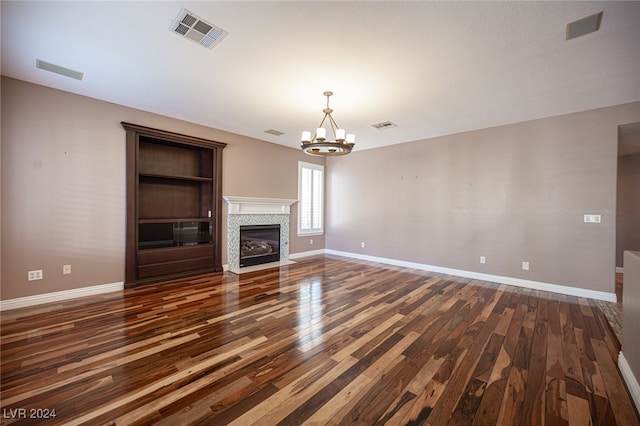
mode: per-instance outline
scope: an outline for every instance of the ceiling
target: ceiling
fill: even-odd
[[[274,1],[193,2],[1,1],[1,67],[2,75],[297,148],[301,130],[315,130],[326,102],[324,90],[334,91],[331,103],[337,123],[356,136],[356,150],[365,149],[640,100],[640,2],[348,2]],[[230,34],[210,50],[172,32],[168,28],[183,7]],[[566,23],[603,11],[600,31],[566,41]],[[38,59],[85,73],[80,81],[35,68]],[[389,120],[398,126],[380,131],[370,125]],[[279,137],[264,132],[271,129],[285,133]]]

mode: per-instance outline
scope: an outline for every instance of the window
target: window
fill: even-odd
[[[323,234],[323,208],[324,166],[300,161],[298,171],[298,185],[299,189],[298,198],[299,202],[298,209],[298,235]]]

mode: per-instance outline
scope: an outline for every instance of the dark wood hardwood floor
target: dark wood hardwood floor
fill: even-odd
[[[62,303],[2,312],[1,351],[2,424],[30,424],[55,409],[55,418],[39,420],[39,424],[185,425],[190,424],[339,425],[460,425],[639,425],[639,419],[617,368],[619,344],[597,304],[592,300],[329,256],[314,256],[287,267],[245,274],[211,274]]]

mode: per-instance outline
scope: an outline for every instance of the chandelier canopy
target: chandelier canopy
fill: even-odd
[[[301,143],[301,147],[304,152],[311,155],[328,156],[334,156],[345,155],[351,152],[355,144],[355,136],[352,134],[347,134],[344,129],[339,128],[332,116],[333,111],[329,106],[329,98],[334,93],[330,91],[326,91],[322,94],[327,97],[327,106],[323,109],[324,115],[312,138],[310,131],[302,131]],[[332,131],[334,140],[327,139],[326,129],[323,126],[327,118]]]

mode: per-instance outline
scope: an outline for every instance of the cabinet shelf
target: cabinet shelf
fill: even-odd
[[[201,223],[208,222],[212,222],[215,220],[211,218],[140,218],[138,221],[139,224],[167,223],[182,222],[197,222]]]
[[[139,173],[139,178],[146,178],[166,180],[173,181],[183,181],[206,182],[213,182],[213,178],[202,177],[194,176],[168,175],[159,174],[153,173]]]

